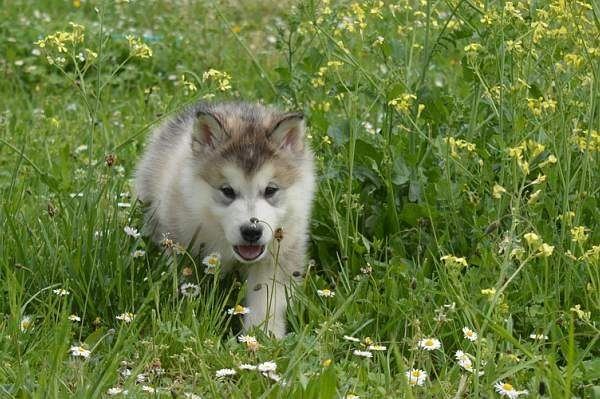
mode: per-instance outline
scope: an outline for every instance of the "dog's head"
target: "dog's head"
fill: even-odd
[[[199,108],[195,116],[191,144],[198,177],[206,183],[205,187],[210,191],[210,200],[205,209],[220,227],[236,259],[246,263],[258,261],[263,258],[276,230],[293,221],[293,214],[298,212],[299,201],[310,203],[312,195],[312,153],[305,143],[305,125],[302,113],[279,113],[271,108],[255,105],[226,103]]]

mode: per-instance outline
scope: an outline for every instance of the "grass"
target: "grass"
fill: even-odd
[[[499,397],[493,385],[501,381],[534,397],[600,397],[600,268],[600,190],[599,43],[600,7],[588,1],[484,1],[312,2],[149,2],[137,1],[9,2],[0,11],[0,29],[2,33],[0,132],[0,396],[9,398],[104,397],[116,386],[128,391],[128,397],[258,397],[325,398],[350,397],[463,398]],[[306,113],[318,164],[319,180],[312,227],[311,266],[287,317],[291,334],[278,341],[254,330],[260,349],[238,342],[240,322],[225,311],[242,300],[245,287],[237,275],[223,280],[203,273],[200,260],[170,253],[142,238],[127,237],[124,226],[142,227],[141,211],[131,196],[131,173],[151,127],[199,99],[238,99],[263,102]],[[280,382],[237,366],[275,361]],[[423,385],[411,385],[404,372],[412,368],[428,373]],[[190,299],[179,294],[180,284],[199,284],[200,294]],[[480,373],[466,371],[454,356],[457,349],[469,353],[467,362]],[[437,338],[442,348],[430,351],[418,348],[419,340]],[[368,359],[354,353],[371,345],[385,345]],[[235,377],[215,378],[221,368],[237,368]],[[71,355],[71,346],[91,350],[89,358]],[[478,333],[475,342],[464,338],[463,326]],[[136,314],[130,323],[116,318],[128,312]],[[318,289],[334,290],[334,297],[318,296]],[[54,32],[67,32],[38,44]]]

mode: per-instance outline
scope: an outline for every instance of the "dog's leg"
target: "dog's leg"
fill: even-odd
[[[290,279],[280,268],[275,266],[272,260],[267,260],[248,267],[252,269],[248,272],[246,305],[251,311],[244,317],[244,328],[248,329],[255,326],[261,326],[278,338],[284,337],[286,330],[286,314],[287,302],[286,289],[289,294]]]

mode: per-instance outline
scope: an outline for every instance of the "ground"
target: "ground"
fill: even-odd
[[[252,2],[220,1],[14,1],[5,3],[0,11],[0,205],[0,396],[9,398],[159,397],[387,398],[600,397],[600,227],[599,6],[589,1],[537,1],[447,0]],[[241,337],[239,315],[227,313],[241,303],[246,287],[239,277],[218,278],[218,265],[205,271],[203,256],[192,258],[176,244],[157,246],[141,235],[141,208],[132,196],[131,175],[149,132],[157,123],[199,99],[257,101],[305,113],[318,166],[318,192],[314,202],[308,274],[288,312],[289,335],[278,341],[257,330]]]

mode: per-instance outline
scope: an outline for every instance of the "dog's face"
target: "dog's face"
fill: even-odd
[[[245,263],[256,262],[264,257],[277,229],[283,227],[289,208],[289,196],[295,195],[295,188],[303,171],[302,166],[307,150],[304,144],[304,124],[302,115],[298,113],[278,114],[268,108],[256,108],[213,110],[198,114],[192,137],[192,147],[199,178],[206,182],[211,194],[207,210],[218,224],[236,259]]]

